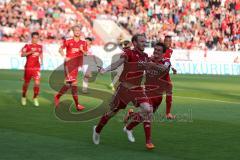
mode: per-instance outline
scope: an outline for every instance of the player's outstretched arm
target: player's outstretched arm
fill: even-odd
[[[113,63],[107,67],[105,68],[100,69],[100,73],[102,73],[102,74],[107,72],[115,70],[124,63],[125,60],[122,56],[119,60]]]
[[[42,66],[43,63],[43,54],[40,54],[40,62]]]
[[[60,55],[63,57],[65,57],[64,51],[62,47],[60,47],[59,50]]]
[[[177,70],[176,69],[172,67],[171,70],[172,68],[173,74],[177,74]]]

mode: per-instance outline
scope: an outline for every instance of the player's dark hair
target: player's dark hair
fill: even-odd
[[[172,36],[168,35],[167,36],[166,34],[165,39],[168,38],[170,38],[171,40]]]
[[[146,36],[143,34],[136,34],[134,35],[133,36],[131,40],[133,42],[131,43],[136,42],[137,42],[138,38],[139,37],[143,36],[144,37]]]
[[[95,39],[91,37],[87,37],[84,39],[92,42],[92,41]]]
[[[31,37],[35,36],[35,35],[39,36],[39,33],[37,32],[32,32],[31,35]]]
[[[165,53],[167,49],[166,45],[165,44],[161,42],[158,42],[154,45],[157,46],[161,46],[163,49],[163,53]]]

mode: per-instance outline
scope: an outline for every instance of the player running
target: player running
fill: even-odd
[[[144,129],[145,133],[146,141],[146,149],[153,149],[154,147],[151,140],[151,121],[153,109],[149,102],[148,98],[146,96],[142,87],[141,88],[141,83],[144,72],[145,67],[148,63],[148,55],[142,51],[144,51],[146,39],[144,35],[140,34],[137,34],[132,37],[132,43],[135,49],[129,49],[124,51],[119,60],[112,64],[108,67],[100,70],[101,73],[105,73],[116,69],[123,64],[123,70],[121,75],[119,79],[120,83],[118,86],[110,104],[110,110],[103,115],[99,122],[97,126],[94,126],[93,131],[93,140],[94,144],[99,144],[100,140],[100,134],[103,128],[113,116],[117,114],[120,109],[126,109],[128,102],[133,102],[135,107],[139,107],[140,111],[140,116],[143,120]],[[131,131],[124,128],[124,131],[127,133],[129,141],[134,142],[135,140]]]
[[[146,70],[146,72],[145,91],[153,107],[153,113],[157,110],[160,105],[162,101],[162,96],[164,92],[167,92],[169,85],[168,76],[171,65],[170,60],[165,58],[164,59],[166,49],[165,45],[163,43],[157,42],[159,43],[155,44],[153,56],[150,58],[152,62],[156,64],[157,65],[163,65],[165,68],[165,72],[159,72],[158,70],[154,69]],[[126,129],[132,131],[136,126],[142,122],[142,118],[139,118],[139,114],[138,112],[134,112],[130,109],[127,114],[124,121],[127,125],[126,124]],[[129,124],[128,121],[131,119],[132,120]]]
[[[30,82],[32,78],[34,79],[34,83],[33,92],[34,90],[33,101],[35,106],[39,106],[38,98],[40,82],[40,67],[43,62],[43,49],[42,45],[38,44],[39,38],[39,34],[38,32],[34,32],[30,35],[32,39],[30,44],[26,44],[21,50],[21,57],[26,57],[26,62],[24,70],[24,82],[22,88],[22,94],[21,103],[24,107],[27,104],[26,95],[28,88]]]
[[[176,116],[171,114],[172,100],[172,94],[173,84],[171,80],[170,75],[168,72],[165,78],[166,82],[167,80],[169,85],[165,86],[167,87],[166,90],[166,118],[169,119],[175,119]],[[170,36],[165,36],[164,41],[165,47],[166,45],[166,50],[164,56],[165,59],[169,59],[169,61],[170,61],[173,51],[171,48],[172,42],[172,37]],[[177,74],[177,70],[175,68],[171,67],[171,68],[173,72],[173,74]]]
[[[58,108],[60,97],[65,93],[71,88],[72,94],[75,104],[77,110],[80,111],[84,109],[84,106],[80,105],[78,102],[78,88],[77,84],[78,68],[82,66],[83,62],[83,56],[86,54],[87,50],[87,42],[83,40],[81,40],[81,27],[77,25],[73,27],[73,34],[74,34],[73,38],[68,39],[63,41],[63,42],[59,50],[59,52],[64,59],[64,64],[65,80],[65,84],[55,96],[54,99],[56,108],[57,106]],[[64,49],[66,49],[66,54],[64,53]]]

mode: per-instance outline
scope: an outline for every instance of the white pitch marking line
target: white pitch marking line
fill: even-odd
[[[176,96],[172,96],[175,97],[180,98],[191,99],[196,100],[209,101],[217,102],[224,103],[236,104],[240,104],[240,102],[234,102],[226,101],[215,99],[210,99],[202,98],[190,97]]]

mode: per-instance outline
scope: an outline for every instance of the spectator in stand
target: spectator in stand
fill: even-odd
[[[75,14],[68,9],[63,2],[59,2],[55,0],[41,1],[43,0],[15,0],[14,2],[4,1],[6,2],[1,1],[0,4],[0,41],[18,41],[25,42],[29,41],[30,37],[29,38],[29,33],[36,31],[40,33],[41,37],[41,41],[48,42],[58,42],[62,40],[62,38],[69,37],[71,33],[69,29],[71,25],[72,26],[80,23],[77,18]],[[91,30],[82,25],[82,33],[85,33],[84,37],[90,36],[93,37]]]

